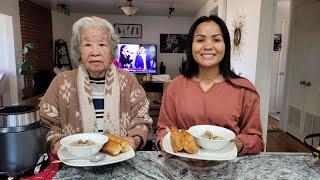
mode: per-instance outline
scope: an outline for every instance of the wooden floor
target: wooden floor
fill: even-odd
[[[267,135],[267,140],[266,151],[269,152],[310,152],[304,145],[303,143],[291,135],[280,130],[276,131],[278,132],[268,132]],[[278,126],[279,121],[269,116],[268,120],[269,126],[270,124],[273,128],[277,128]]]

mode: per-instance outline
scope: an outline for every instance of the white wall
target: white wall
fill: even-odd
[[[271,73],[272,51],[274,28],[273,20],[276,9],[276,0],[267,0],[269,1],[258,0],[254,1],[250,0],[243,0],[239,1],[227,1],[227,10],[226,21],[232,38],[234,29],[233,23],[236,18],[236,14],[241,15],[245,15],[245,23],[243,37],[244,44],[241,48],[240,59],[233,55],[232,56],[231,64],[237,73],[242,73],[242,76],[250,80],[255,86],[260,96],[260,116],[263,128],[263,137],[266,143],[267,135],[268,112],[270,81]]]
[[[158,55],[157,60],[158,68],[162,61],[166,67],[166,73],[170,75],[172,79],[173,78],[180,74],[179,69],[182,57],[186,55],[183,53],[160,53],[160,34],[188,34],[189,29],[194,20],[194,17],[174,17],[169,19],[165,16],[162,17],[158,16],[133,16],[131,20],[128,16],[120,15],[113,15],[99,14],[98,16],[107,19],[111,24],[117,23],[121,23],[142,24],[142,39],[128,38],[122,38],[120,43],[144,43],[157,44]],[[52,11],[53,33],[53,40],[62,39],[68,42],[68,47],[70,50],[70,40],[72,32],[72,27],[73,23],[82,17],[92,15],[86,14],[71,14],[71,16],[67,16],[63,14]]]
[[[274,27],[273,21],[275,17],[276,7],[276,0],[254,0],[256,1],[248,0],[242,0],[240,1],[227,1],[227,11],[226,20],[229,31],[232,38],[234,29],[233,23],[237,16],[235,15],[245,15],[243,38],[244,43],[241,48],[240,59],[233,55],[232,54],[231,63],[237,73],[242,73],[242,76],[247,78],[255,85],[260,97],[260,116],[263,128],[263,137],[266,143],[267,135],[268,112],[270,85],[272,54]]]
[[[1,46],[0,51],[1,57],[0,61],[1,63],[0,70],[6,72],[6,77],[9,82],[9,86],[6,90],[4,97],[4,105],[9,105],[14,104],[18,102],[21,95],[21,85],[19,85],[23,83],[23,78],[17,75],[15,54],[21,47],[21,35],[20,28],[19,5],[19,0],[11,0],[9,1],[1,1],[0,11],[1,17],[1,26],[3,26],[0,40]],[[6,37],[2,37],[3,35]]]
[[[218,7],[218,16],[222,18],[224,20],[226,19],[227,7],[227,1],[225,0],[208,0],[208,2],[199,10],[197,12],[195,17],[198,18],[202,16],[207,16],[209,15],[211,10],[213,10],[217,5]]]
[[[269,102],[270,100],[269,107],[269,113],[274,113],[277,111],[276,108],[276,90],[277,86],[278,68],[280,51],[273,51],[272,70],[271,78],[270,97]],[[290,0],[278,0],[277,5],[276,20],[275,24],[275,28],[274,33],[277,34],[281,34],[282,32],[282,20],[285,19],[289,19],[290,11]]]
[[[8,50],[7,45],[11,38],[11,42],[13,42],[12,18],[11,16],[3,15],[5,14],[0,14],[0,25],[1,23],[0,30],[0,57],[1,61],[0,72],[4,72],[6,73],[4,77],[5,78],[1,80],[0,89],[0,108],[3,104],[5,106],[11,103],[10,100],[10,96],[9,79],[11,72],[10,74],[9,64],[10,66]],[[11,32],[10,30],[11,27]]]
[[[240,1],[227,1],[227,12],[226,23],[229,29],[231,39],[233,39],[233,33],[235,29],[234,23],[239,19],[239,16],[244,16],[243,21],[244,24],[242,32],[242,36],[239,51],[238,53],[231,53],[231,65],[234,69],[237,74],[241,73],[241,76],[245,77],[250,80],[254,85],[255,81],[257,57],[257,47],[259,36],[260,9],[261,5],[261,0],[254,0],[256,1],[248,0],[242,0]],[[232,45],[233,48],[233,42]],[[233,52],[233,50],[230,51]]]

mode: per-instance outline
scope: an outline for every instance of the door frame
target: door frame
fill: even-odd
[[[285,38],[282,38],[282,44],[281,49],[279,53],[279,57],[277,71],[277,77],[276,98],[276,102],[275,107],[277,114],[279,111],[281,115],[280,107],[282,109],[283,99],[283,95],[285,94],[280,95],[281,90],[281,86],[284,86],[285,81],[281,82],[281,78],[280,74],[283,70],[286,65],[287,58],[288,54],[288,40],[289,34],[288,36],[289,31],[287,31],[286,30],[285,23],[287,23],[288,29],[289,30],[289,18],[283,18],[281,22],[281,31],[282,37],[284,37],[286,37],[283,35],[287,35],[287,38],[285,42],[284,39]],[[285,72],[284,70],[284,78],[288,77],[287,76],[286,74],[287,68]],[[286,89],[283,89],[283,94],[285,90]],[[285,57],[284,55],[285,53]],[[280,100],[281,98],[282,100]],[[284,84],[281,84],[282,83]]]
[[[280,113],[280,117],[281,121],[279,121],[279,123],[278,128],[284,132],[287,132],[287,126],[288,116],[287,116],[289,108],[288,107],[290,94],[289,93],[289,87],[292,73],[293,63],[291,62],[289,57],[291,57],[293,52],[290,48],[289,50],[289,44],[290,44],[295,41],[293,41],[294,37],[292,36],[293,34],[294,28],[291,28],[293,23],[294,21],[295,23],[295,19],[293,16],[294,12],[295,14],[294,5],[294,1],[290,0],[290,8],[289,19],[288,30],[289,28],[288,37],[288,43],[287,41],[288,47],[286,64],[286,68],[287,74],[286,72],[287,77],[285,80],[284,89],[285,95],[283,99],[282,109],[283,113]]]
[[[278,128],[285,132],[287,132],[288,116],[287,117],[289,106],[289,99],[290,95],[289,86],[292,80],[292,76],[293,72],[294,62],[292,62],[291,57],[293,56],[294,50],[288,49],[287,56],[286,67],[287,75],[288,75],[285,81],[285,95],[282,107],[284,113],[281,113],[280,116],[281,121],[279,122],[279,126]],[[295,20],[296,22],[295,16],[293,16],[296,12],[297,11],[296,6],[315,2],[315,0],[301,0],[297,1],[289,0],[291,1],[290,6],[289,26],[288,43],[288,48],[289,48],[289,44],[293,43],[294,42],[294,38],[293,36],[295,28],[290,28],[295,26]]]

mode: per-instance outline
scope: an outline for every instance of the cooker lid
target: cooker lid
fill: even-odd
[[[39,106],[31,106],[17,105],[15,106],[10,106],[0,109],[0,127],[13,127],[22,126],[26,125],[31,124],[40,120]]]

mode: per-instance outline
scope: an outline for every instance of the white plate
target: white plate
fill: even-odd
[[[198,152],[193,154],[189,154],[185,152],[179,152],[175,153],[172,148],[171,144],[170,139],[171,132],[168,132],[163,139],[162,145],[164,150],[169,153],[174,155],[182,157],[195,159],[202,160],[213,160],[217,161],[232,160],[236,158],[237,156],[237,149],[234,143],[235,142],[230,142],[227,146],[220,150],[216,151],[210,151],[199,148],[199,150]]]
[[[85,159],[73,160],[62,162],[66,164],[66,165],[79,167],[92,166],[100,166],[104,165],[111,164],[127,160],[135,156],[135,154],[134,150],[133,150],[130,145],[130,149],[128,152],[122,153],[116,156],[112,156],[107,154],[106,155],[105,159],[102,160],[97,162],[92,162],[88,160]],[[58,156],[60,160],[72,158],[76,158],[67,151],[65,147],[62,146],[58,151]],[[100,151],[99,153],[101,153]]]

